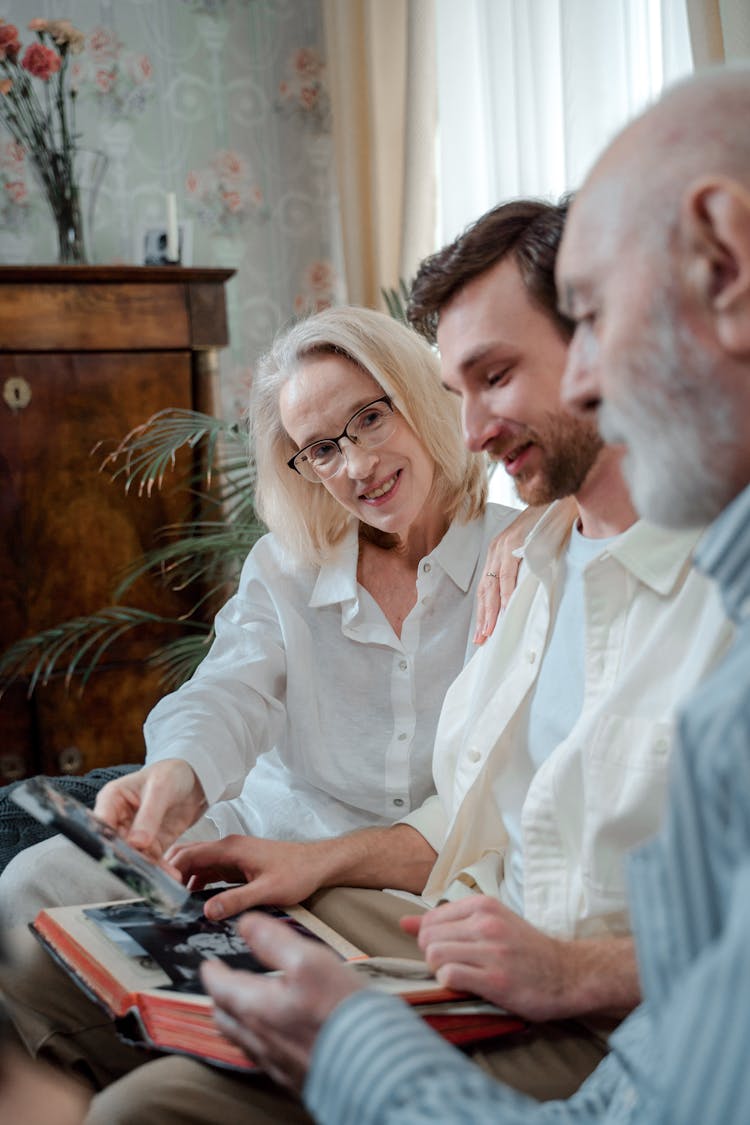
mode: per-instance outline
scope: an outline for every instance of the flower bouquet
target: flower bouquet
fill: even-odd
[[[32,19],[28,27],[37,37],[23,52],[17,27],[0,20],[0,119],[15,142],[23,148],[56,220],[60,263],[86,262],[81,201],[76,165],[78,155],[74,116],[76,95],[68,80],[69,56],[83,50],[85,36],[67,20]]]

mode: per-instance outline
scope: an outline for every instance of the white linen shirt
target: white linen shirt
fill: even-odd
[[[624,864],[627,851],[657,831],[661,820],[676,707],[719,660],[734,633],[713,583],[691,568],[691,554],[701,531],[667,531],[640,521],[606,545],[584,571],[586,614],[585,686],[582,712],[570,733],[533,776],[521,814],[524,884],[524,917],[542,931],[564,938],[629,932]],[[520,582],[492,637],[457,680],[446,697],[436,739],[434,766],[437,795],[403,819],[419,830],[439,853],[423,895],[428,904],[474,891],[502,897],[503,853],[508,841],[500,813],[503,775],[528,727],[528,706],[548,639],[571,518],[569,506],[552,505],[526,540]]]
[[[194,768],[211,807],[207,814],[222,836],[233,833],[302,840],[332,836],[364,826],[389,824],[434,793],[431,763],[436,725],[445,693],[471,653],[475,594],[490,540],[519,514],[513,509],[488,504],[485,516],[468,524],[453,523],[435,549],[418,564],[417,601],[397,637],[376,601],[357,582],[358,537],[355,527],[323,567],[304,566],[287,554],[272,534],[259,539],[244,564],[238,590],[216,617],[214,644],[190,681],[157,704],[146,720],[147,763],[179,756]]]

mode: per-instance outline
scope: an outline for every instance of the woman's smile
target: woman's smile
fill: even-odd
[[[369,504],[372,504],[390,499],[399,482],[401,470],[398,470],[388,478],[367,491],[361,494],[361,499]]]

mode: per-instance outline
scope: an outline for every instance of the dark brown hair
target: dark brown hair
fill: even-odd
[[[478,219],[451,243],[422,262],[412,284],[407,313],[411,325],[431,342],[435,342],[440,312],[466,284],[487,271],[509,255],[514,256],[529,296],[556,325],[566,340],[572,335],[574,325],[558,311],[554,274],[555,262],[571,197],[566,195],[557,205],[538,200],[516,200],[496,206]]]

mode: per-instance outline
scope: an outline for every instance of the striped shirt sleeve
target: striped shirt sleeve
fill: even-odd
[[[494,1125],[585,1125],[632,1121],[633,1100],[623,1097],[623,1076],[617,1057],[607,1058],[572,1100],[540,1104],[493,1080],[462,1054],[442,1040],[399,1000],[366,990],[347,999],[327,1022],[317,1042],[304,1093],[305,1104],[320,1125],[403,1125]]]

